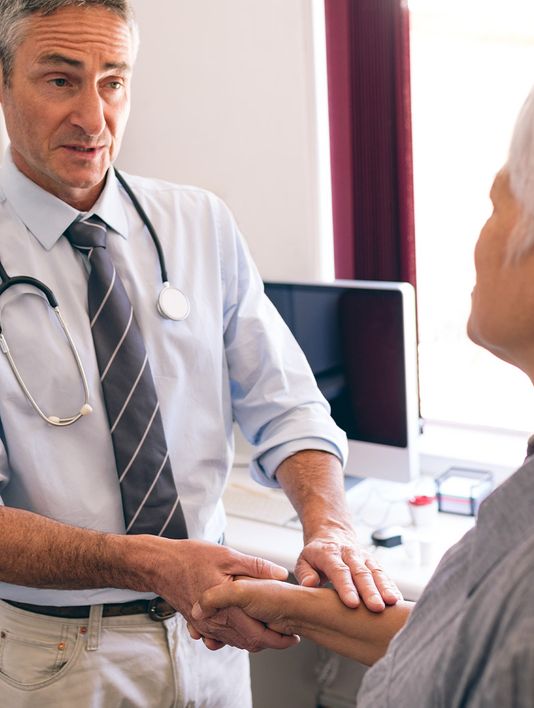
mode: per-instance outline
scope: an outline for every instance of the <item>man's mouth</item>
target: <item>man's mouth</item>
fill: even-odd
[[[75,145],[63,145],[66,149],[70,150],[84,154],[93,154],[103,149],[104,146],[95,146],[91,147]]]

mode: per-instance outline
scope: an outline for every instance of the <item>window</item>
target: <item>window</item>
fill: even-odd
[[[480,229],[490,212],[489,191],[493,177],[505,160],[515,118],[534,80],[534,6],[521,0],[509,0],[505,3],[488,0],[410,0],[411,23],[412,99],[415,207],[419,311],[421,403],[423,418],[462,424],[528,431],[534,430],[534,390],[524,374],[471,343],[464,332],[470,306],[470,294],[474,281],[473,250]]]

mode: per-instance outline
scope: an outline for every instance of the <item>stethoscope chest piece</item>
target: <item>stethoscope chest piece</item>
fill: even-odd
[[[190,312],[190,304],[188,299],[184,293],[178,289],[170,286],[168,282],[164,284],[157,301],[157,307],[158,311],[161,316],[171,320],[178,321],[185,320],[188,316]]]

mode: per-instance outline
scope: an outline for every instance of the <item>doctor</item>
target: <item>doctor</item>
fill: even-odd
[[[233,418],[256,448],[251,471],[259,482],[284,487],[303,521],[304,545],[296,575],[304,586],[331,580],[344,604],[354,607],[361,601],[377,613],[398,600],[398,591],[358,548],[343,499],[341,466],[346,453],[345,436],[333,423],[302,355],[262,292],[262,283],[228,209],[214,196],[204,191],[136,177],[126,179],[157,231],[172,281],[186,304],[174,318],[156,306],[163,279],[155,245],[133,201],[112,170],[129,113],[131,75],[137,47],[137,30],[128,0],[0,0],[0,96],[11,144],[0,173],[0,275],[11,284],[0,296],[0,421],[0,704],[7,706],[103,706],[241,706],[251,705],[247,655],[233,647],[251,650],[292,645],[294,638],[281,636],[239,610],[197,622],[190,613],[204,589],[239,576],[284,579],[286,571],[261,559],[242,555],[221,544],[225,520],[220,498],[231,466]],[[54,315],[56,298],[69,335]],[[192,641],[186,629],[187,620],[202,641]],[[50,301],[30,277],[54,293]]]

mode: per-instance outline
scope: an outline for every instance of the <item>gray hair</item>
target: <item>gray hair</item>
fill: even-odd
[[[0,61],[3,71],[4,85],[9,85],[12,72],[15,52],[23,39],[23,29],[27,18],[33,14],[49,15],[63,8],[70,7],[82,7],[101,6],[118,15],[128,25],[132,39],[133,52],[135,57],[139,42],[138,28],[130,0],[0,0]]]
[[[512,138],[506,167],[509,174],[511,192],[521,206],[521,215],[511,235],[508,248],[508,256],[510,260],[518,260],[534,246],[534,87],[523,104],[517,119]]]

